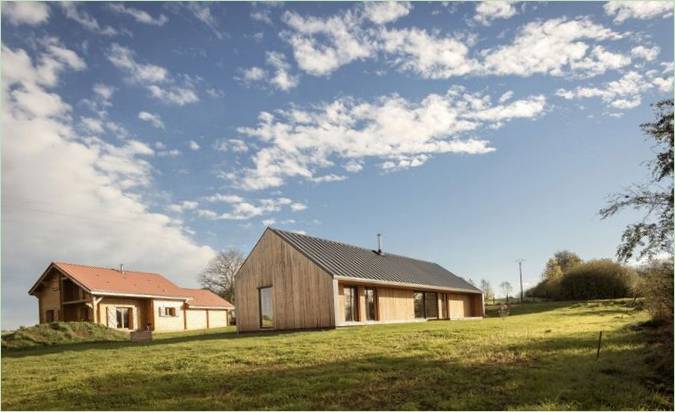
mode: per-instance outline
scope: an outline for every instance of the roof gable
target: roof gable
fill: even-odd
[[[330,274],[334,276],[376,281],[460,290],[480,293],[479,289],[435,263],[387,253],[379,254],[372,250],[334,241],[309,236],[277,229],[268,228],[289,243]]]

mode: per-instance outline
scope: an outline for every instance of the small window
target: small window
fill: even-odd
[[[159,316],[162,317],[177,317],[176,307],[160,307],[159,310]]]
[[[47,310],[45,313],[46,322],[54,322],[55,318],[55,311],[53,310]]]
[[[345,321],[357,321],[358,319],[357,291],[356,287],[344,286],[344,303],[345,317]]]
[[[131,312],[130,308],[126,308],[116,307],[116,322],[117,320],[116,328],[121,329],[130,329],[131,325],[130,316],[131,316]]]
[[[366,320],[372,321],[377,320],[377,293],[375,289],[371,288],[366,288],[365,291],[366,316]]]
[[[273,323],[273,316],[272,293],[272,287],[265,287],[259,289],[259,305],[260,327],[263,328],[272,328],[274,324]]]

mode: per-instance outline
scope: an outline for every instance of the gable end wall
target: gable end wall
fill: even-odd
[[[237,325],[239,331],[253,331],[260,330],[258,288],[269,286],[273,286],[273,305],[274,329],[309,329],[335,327],[333,280],[331,276],[275,233],[267,229],[236,276],[235,286]]]

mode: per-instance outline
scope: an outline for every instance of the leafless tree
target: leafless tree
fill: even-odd
[[[509,297],[509,295],[512,290],[512,286],[509,282],[505,281],[500,284],[500,287],[504,293],[508,303]]]
[[[203,287],[212,291],[232,303],[234,303],[234,278],[236,273],[243,263],[245,258],[242,252],[236,249],[228,249],[221,252],[209,262],[206,268],[199,274],[199,282]]]

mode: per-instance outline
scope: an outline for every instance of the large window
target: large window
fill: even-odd
[[[425,312],[426,318],[438,318],[438,302],[437,293],[429,292],[425,292]]]
[[[272,293],[272,287],[265,287],[259,289],[260,327],[263,328],[269,328],[273,327],[273,316]]]
[[[377,293],[375,289],[371,288],[366,288],[365,291],[366,316],[366,319],[372,321],[377,319]]]
[[[433,292],[414,292],[414,306],[415,318],[438,318],[438,300],[437,293]]]
[[[356,287],[352,287],[344,286],[344,301],[345,317],[345,321],[357,321],[358,319],[357,292]]]
[[[120,329],[131,329],[131,314],[132,312],[130,308],[118,307],[116,309],[116,327]]]

